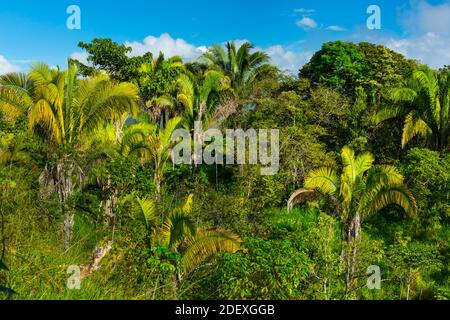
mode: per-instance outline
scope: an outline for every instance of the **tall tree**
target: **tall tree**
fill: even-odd
[[[139,76],[139,67],[144,63],[152,59],[152,53],[147,53],[142,56],[129,56],[133,48],[123,45],[119,45],[111,39],[95,38],[90,43],[80,42],[78,46],[86,51],[88,55],[87,60],[88,64],[84,64],[82,61],[74,60],[78,65],[81,73],[85,76],[92,76],[103,71],[108,73],[113,79],[121,81],[134,82]]]
[[[413,60],[409,60],[402,55],[382,45],[377,45],[365,42],[358,43],[358,49],[364,54],[367,67],[363,78],[361,84],[366,90],[369,100],[370,106],[374,106],[378,110],[380,109],[385,99],[383,98],[389,90],[400,86],[405,78],[409,78],[414,70],[418,67],[416,62]]]
[[[176,99],[183,109],[183,126],[187,129],[193,129],[195,120],[202,122],[204,127],[210,127],[214,125],[220,125],[223,120],[231,113],[235,111],[234,96],[234,92],[230,87],[230,78],[218,71],[211,70],[205,72],[203,76],[198,80],[186,74],[182,74],[178,79],[176,85]]]
[[[154,171],[154,179],[156,196],[159,200],[162,194],[162,187],[164,180],[164,174],[168,164],[171,159],[171,150],[176,143],[172,138],[173,133],[179,126],[182,119],[179,117],[174,117],[168,121],[164,128],[154,125],[150,125],[145,131],[138,128],[130,133],[126,138],[126,142],[128,150],[127,152],[136,154],[145,162],[150,162]]]
[[[414,198],[403,182],[404,178],[394,166],[373,166],[374,158],[372,154],[366,153],[355,157],[354,151],[348,147],[344,147],[341,152],[341,156],[343,167],[340,176],[334,169],[325,167],[312,170],[305,179],[304,188],[299,190],[292,195],[288,204],[289,208],[298,203],[306,201],[319,194],[331,196],[337,206],[337,214],[344,221],[346,228],[346,240],[349,248],[346,254],[347,269],[347,294],[355,288],[357,259],[357,248],[361,238],[361,225],[363,220],[368,218],[389,205],[396,205],[402,208],[406,213],[411,215],[416,212],[416,203]]]
[[[27,75],[19,74],[10,74],[0,78],[0,109],[7,112],[11,110],[15,113],[24,113],[28,115],[29,128],[40,133],[48,145],[51,155],[56,155],[55,161],[46,164],[46,169],[42,177],[45,182],[52,185],[59,196],[64,217],[63,238],[64,245],[68,247],[72,234],[72,230],[74,223],[74,212],[67,206],[68,198],[73,194],[75,180],[80,181],[81,171],[76,164],[75,156],[81,137],[94,129],[102,119],[115,119],[125,112],[136,112],[138,93],[137,89],[134,85],[127,83],[115,83],[106,76],[98,76],[91,79],[79,79],[76,64],[70,61],[67,71],[61,71],[40,63],[34,65]]]
[[[336,41],[323,44],[322,48],[314,54],[309,63],[304,66],[300,71],[300,78],[306,78],[311,79],[314,84],[323,84],[331,88],[342,90],[351,96],[363,79],[364,73],[367,67],[364,55],[355,44],[348,42]]]
[[[139,77],[138,81],[141,91],[141,95],[148,109],[149,113],[156,122],[159,122],[161,127],[164,127],[170,117],[177,116],[180,112],[177,108],[177,104],[172,97],[178,77],[185,72],[184,64],[181,58],[177,56],[166,59],[161,52],[157,59],[148,61],[141,65],[139,69]]]
[[[252,52],[253,46],[251,43],[247,42],[243,44],[237,49],[235,42],[227,42],[225,49],[219,45],[214,45],[201,57],[200,62],[210,66],[216,66],[225,74],[231,78],[231,85],[236,91],[239,97],[243,97],[254,83],[257,80],[269,72],[274,70],[274,67],[269,64],[269,56],[265,53],[260,51]]]

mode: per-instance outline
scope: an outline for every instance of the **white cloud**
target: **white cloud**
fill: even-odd
[[[314,9],[298,8],[293,10],[295,11],[293,12],[298,13],[314,13],[315,11]]]
[[[408,33],[407,37],[398,39],[394,37],[384,40],[383,43],[390,48],[406,56],[420,61],[434,68],[439,68],[445,65],[450,65],[450,0],[446,0],[443,4],[431,5],[427,1],[421,0],[419,1],[410,1],[410,7],[398,12],[400,22]]]
[[[430,32],[438,34],[443,34],[450,35],[450,1],[440,4],[434,6],[423,0],[419,2],[412,2],[411,7],[409,11],[399,13],[401,18],[400,21],[407,30],[413,33],[417,32],[417,31],[426,33]]]
[[[391,38],[384,41],[385,45],[393,50],[402,54],[410,58],[418,60],[434,68],[439,68],[445,65],[450,65],[450,37],[440,35],[430,32],[426,33],[426,34],[412,38],[400,39]]]
[[[204,53],[208,49],[204,46],[197,47],[189,43],[182,39],[175,39],[171,37],[168,33],[164,33],[158,37],[153,36],[149,36],[144,39],[143,42],[139,42],[135,41],[131,42],[125,42],[125,45],[130,47],[133,49],[129,56],[136,56],[143,55],[148,52],[151,52],[155,57],[160,53],[158,52],[163,52],[167,57],[178,56],[182,57],[187,62],[194,60]]]
[[[86,52],[75,52],[70,55],[71,59],[77,60],[85,65],[90,65],[90,64],[87,59],[88,57],[88,53]]]
[[[340,26],[334,25],[330,25],[332,26],[329,26],[325,29],[327,30],[340,32],[342,31],[346,31],[346,29]]]
[[[5,74],[13,72],[19,72],[20,70],[20,68],[9,61],[4,57],[5,56],[0,55],[0,75],[3,74]]]
[[[303,28],[304,30],[313,29],[317,27],[317,23],[314,19],[307,17],[303,17],[302,19],[297,21],[296,24],[299,27]]]
[[[280,45],[275,45],[264,49],[257,49],[263,51],[267,53],[271,59],[271,61],[274,65],[278,66],[281,70],[290,72],[294,74],[298,72],[299,68],[308,62],[312,55],[312,53],[307,51],[301,51],[301,52],[289,50]]]

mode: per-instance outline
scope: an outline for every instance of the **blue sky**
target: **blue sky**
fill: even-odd
[[[52,65],[64,65],[67,57],[72,56],[82,59],[86,56],[77,47],[78,41],[88,41],[95,37],[107,37],[132,46],[134,54],[141,54],[147,51],[158,52],[163,51],[168,55],[179,54],[186,60],[193,60],[211,44],[224,42],[228,40],[250,40],[258,49],[265,50],[272,58],[273,62],[283,69],[295,72],[324,42],[339,39],[358,42],[367,41],[384,44],[412,58],[419,59],[435,68],[450,63],[450,0],[413,0],[409,1],[389,0],[343,0],[339,1],[321,0],[259,0],[230,0],[223,2],[200,0],[194,1],[176,0],[168,1],[136,0],[118,1],[94,0],[0,0],[0,73],[26,69],[30,62],[40,60]],[[375,4],[381,8],[382,30],[367,30],[367,6]],[[81,10],[81,30],[70,30],[65,26],[68,15],[65,11],[69,5],[78,5]]]

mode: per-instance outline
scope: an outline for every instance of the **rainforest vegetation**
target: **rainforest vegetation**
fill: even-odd
[[[187,63],[178,57],[145,55],[130,58],[129,48],[110,39],[96,39],[78,45],[88,53],[88,64],[69,59],[66,66],[54,67],[35,62],[26,73],[0,75],[0,299],[280,299],[299,300],[384,299],[389,300],[450,299],[450,157],[449,150],[450,66],[435,70],[379,45],[338,41],[326,43],[295,76],[274,67],[265,53],[256,51],[250,43],[212,46],[200,59]],[[193,132],[195,121],[202,121],[203,128],[234,129],[279,129],[280,161],[278,174],[265,176],[260,174],[260,165],[180,165],[172,163],[173,133],[178,127]],[[382,274],[378,289],[367,286],[368,270],[375,265]]]

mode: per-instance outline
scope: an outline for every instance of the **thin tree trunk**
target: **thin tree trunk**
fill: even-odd
[[[73,233],[73,228],[75,223],[74,218],[74,214],[72,213],[68,210],[64,213],[63,231],[63,240],[62,238],[64,248],[68,248],[72,239]]]
[[[401,278],[400,285],[400,295],[399,300],[402,300],[403,292],[403,278]]]
[[[359,213],[356,213],[351,220],[348,228],[347,241],[348,245],[347,260],[347,268],[346,291],[346,296],[352,291],[355,286],[356,282],[357,254],[357,248],[360,241],[361,235],[361,218]]]
[[[159,174],[159,169],[155,169],[155,176],[154,174],[156,197],[157,199],[161,199],[162,179],[160,172]]]
[[[116,220],[116,209],[118,202],[118,191],[114,190],[110,196],[106,199],[102,201],[101,205],[103,209],[104,213],[104,224],[107,228],[111,227],[112,229],[111,241],[114,243],[115,228]],[[105,193],[110,187],[111,185],[110,179],[108,179],[107,184],[107,185],[102,188]]]
[[[108,196],[108,198],[102,201],[102,205],[104,213],[104,220],[105,226],[112,226],[115,219],[115,211],[118,201],[118,194],[117,190],[114,190],[111,195]],[[111,182],[108,178],[107,185],[102,187],[103,191],[106,193],[111,186]]]
[[[113,245],[111,241],[107,242],[104,246],[96,247],[93,251],[91,261],[86,265],[82,267],[81,268],[81,280],[91,275],[100,268],[100,264],[103,259],[111,250]]]
[[[74,190],[72,179],[73,165],[65,163],[64,159],[59,161],[56,166],[56,175],[55,179],[56,187],[61,205],[64,218],[62,234],[62,239],[64,247],[68,248],[71,242],[74,224],[74,214],[71,208],[70,209],[67,202],[69,198],[73,193],[73,188]]]
[[[411,271],[409,268],[408,273],[408,277],[407,290],[407,294],[406,298],[408,301],[410,297],[410,293],[411,279]]]
[[[178,300],[178,293],[181,281],[181,276],[177,270],[173,276],[173,293],[174,299]]]

